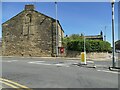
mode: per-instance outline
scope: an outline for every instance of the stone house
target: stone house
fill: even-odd
[[[3,23],[2,26],[2,42],[3,50],[2,55],[5,56],[56,56],[57,51],[56,47],[62,47],[62,39],[64,36],[64,32],[58,20],[57,21],[57,35],[56,32],[56,20],[35,10],[34,7],[34,5],[25,5],[25,9],[21,12],[9,20]]]
[[[89,36],[85,36],[86,39],[93,40],[99,40],[103,41],[103,36],[99,35],[93,35]]]
[[[99,35],[97,35],[85,36],[86,39],[93,40],[99,40],[103,41],[103,32],[101,31]]]
[[[91,35],[85,36],[86,39],[91,40],[99,40],[103,41],[103,32],[101,31],[99,35]],[[80,36],[80,38],[85,38],[82,36]]]

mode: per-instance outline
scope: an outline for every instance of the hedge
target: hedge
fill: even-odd
[[[86,45],[85,43],[86,51],[87,52],[111,52],[111,47],[110,43],[106,41],[94,40],[86,40]],[[84,50],[84,41],[82,40],[71,40],[73,41],[68,41],[66,46],[68,51],[69,50],[70,50],[83,52]]]

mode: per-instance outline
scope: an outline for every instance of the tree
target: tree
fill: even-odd
[[[69,38],[72,40],[79,40],[80,39],[80,35],[78,34],[72,34],[72,36],[71,34]]]
[[[82,39],[79,34],[73,34],[69,36],[68,35],[61,40],[63,40],[62,43],[63,41],[63,46],[66,47],[67,47],[68,42],[74,41],[77,40],[82,40]]]

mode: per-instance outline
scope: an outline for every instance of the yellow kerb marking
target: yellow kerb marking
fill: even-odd
[[[23,88],[27,90],[32,90],[27,87],[23,85],[17,83],[10,80],[5,79],[1,78],[0,79],[0,80],[13,84],[20,87],[21,88]]]
[[[13,88],[17,88],[15,89],[20,90],[19,88],[13,85],[6,82],[0,81],[0,82]]]

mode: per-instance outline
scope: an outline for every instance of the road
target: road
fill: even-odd
[[[2,58],[2,79],[7,80],[9,80],[14,83],[10,84],[12,85],[16,83],[21,85],[20,87],[39,88],[117,88],[118,86],[118,72],[114,71],[109,71],[108,68],[106,68],[108,66],[110,65],[110,61],[98,62],[96,60],[95,65],[99,67],[97,68],[93,68],[75,65],[81,61],[77,60],[70,60],[62,58],[55,59],[55,58],[17,58],[19,57],[14,58],[10,57],[12,58]],[[3,85],[1,85],[5,88],[11,87],[10,85],[6,85],[4,82]],[[88,61],[88,64],[93,64],[93,61]],[[11,82],[6,81],[5,82],[9,83]],[[103,68],[102,66],[103,64]],[[106,67],[104,66],[106,65]],[[18,86],[17,84],[16,86]],[[12,88],[14,88],[13,86]]]

